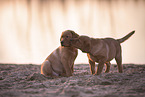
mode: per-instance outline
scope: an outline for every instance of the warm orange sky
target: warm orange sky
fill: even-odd
[[[124,36],[134,29],[137,32],[128,40],[122,43],[123,57],[123,63],[137,63],[141,64],[145,63],[145,5],[145,1],[141,0],[132,1],[132,0],[128,1],[122,0],[117,1],[117,0],[108,1],[92,0],[82,0],[78,1],[74,0],[18,0],[11,0],[9,1],[5,0],[1,0],[0,3],[0,62],[5,63],[42,63],[47,56],[56,48],[61,44],[59,43],[61,32],[68,29],[73,30],[77,33],[81,35],[87,35],[91,37],[109,37],[120,38]],[[88,63],[87,55],[79,51],[79,54],[75,62],[76,63]],[[111,62],[115,64],[115,61]]]

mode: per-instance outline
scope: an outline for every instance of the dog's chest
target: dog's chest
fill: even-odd
[[[95,62],[99,62],[99,60],[101,60],[103,56],[99,55],[97,56],[93,56],[89,54],[87,54],[88,58],[92,61]]]
[[[75,58],[76,59],[78,53],[79,52],[76,51],[72,52],[69,54],[72,62],[70,63],[74,63]]]

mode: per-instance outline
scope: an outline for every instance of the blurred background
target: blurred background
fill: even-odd
[[[145,64],[145,0],[0,0],[0,63],[32,63],[39,64],[43,62],[48,55],[60,45],[60,36],[63,30],[73,30],[77,33],[81,35],[86,35],[97,38],[112,37],[117,39],[124,36],[133,30],[136,30],[136,33],[130,38],[122,44],[122,49],[123,63],[128,63]],[[79,54],[75,62],[76,64],[81,63],[88,63],[87,55],[79,50]],[[116,63],[114,60],[110,63]]]

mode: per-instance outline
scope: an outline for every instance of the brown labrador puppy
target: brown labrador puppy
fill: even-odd
[[[74,62],[77,56],[78,52],[78,50],[76,48],[72,47],[70,47],[70,43],[68,43],[66,42],[72,38],[77,38],[79,35],[75,33],[76,32],[69,30],[65,30],[67,31],[62,32],[61,39],[60,38],[62,46],[60,46],[49,55],[42,64],[41,67],[41,74],[45,75],[46,76],[50,76],[54,77],[59,76],[72,76],[73,70],[73,68]],[[64,47],[63,45],[64,43],[67,46],[69,47]]]
[[[121,47],[120,43],[124,42],[126,40],[132,35],[136,32],[134,31],[133,31],[131,32],[127,35],[124,37],[120,39],[116,39],[118,40],[111,38],[98,39],[87,37],[89,36],[79,36],[79,38],[73,38],[70,40],[71,46],[72,46],[79,49],[83,52],[87,53],[88,59],[89,57],[89,61],[91,72],[92,74],[99,75],[101,73],[105,63],[106,65],[106,69],[105,71],[106,73],[109,72],[110,68],[110,62],[114,57],[116,61],[118,66],[118,70],[121,74],[123,72],[122,61]],[[97,71],[95,73],[95,62],[98,62],[99,63],[97,67]]]

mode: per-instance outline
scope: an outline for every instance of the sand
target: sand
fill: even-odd
[[[124,73],[118,73],[116,65],[111,65],[111,69],[109,73],[102,73],[101,75],[97,76],[91,75],[89,65],[87,64],[78,64],[74,66],[74,75],[70,77],[66,77],[54,78],[49,77],[47,78],[40,74],[40,65],[24,64],[25,65],[7,64],[0,64],[0,97],[145,97],[145,65],[124,64],[123,66],[124,70]]]

